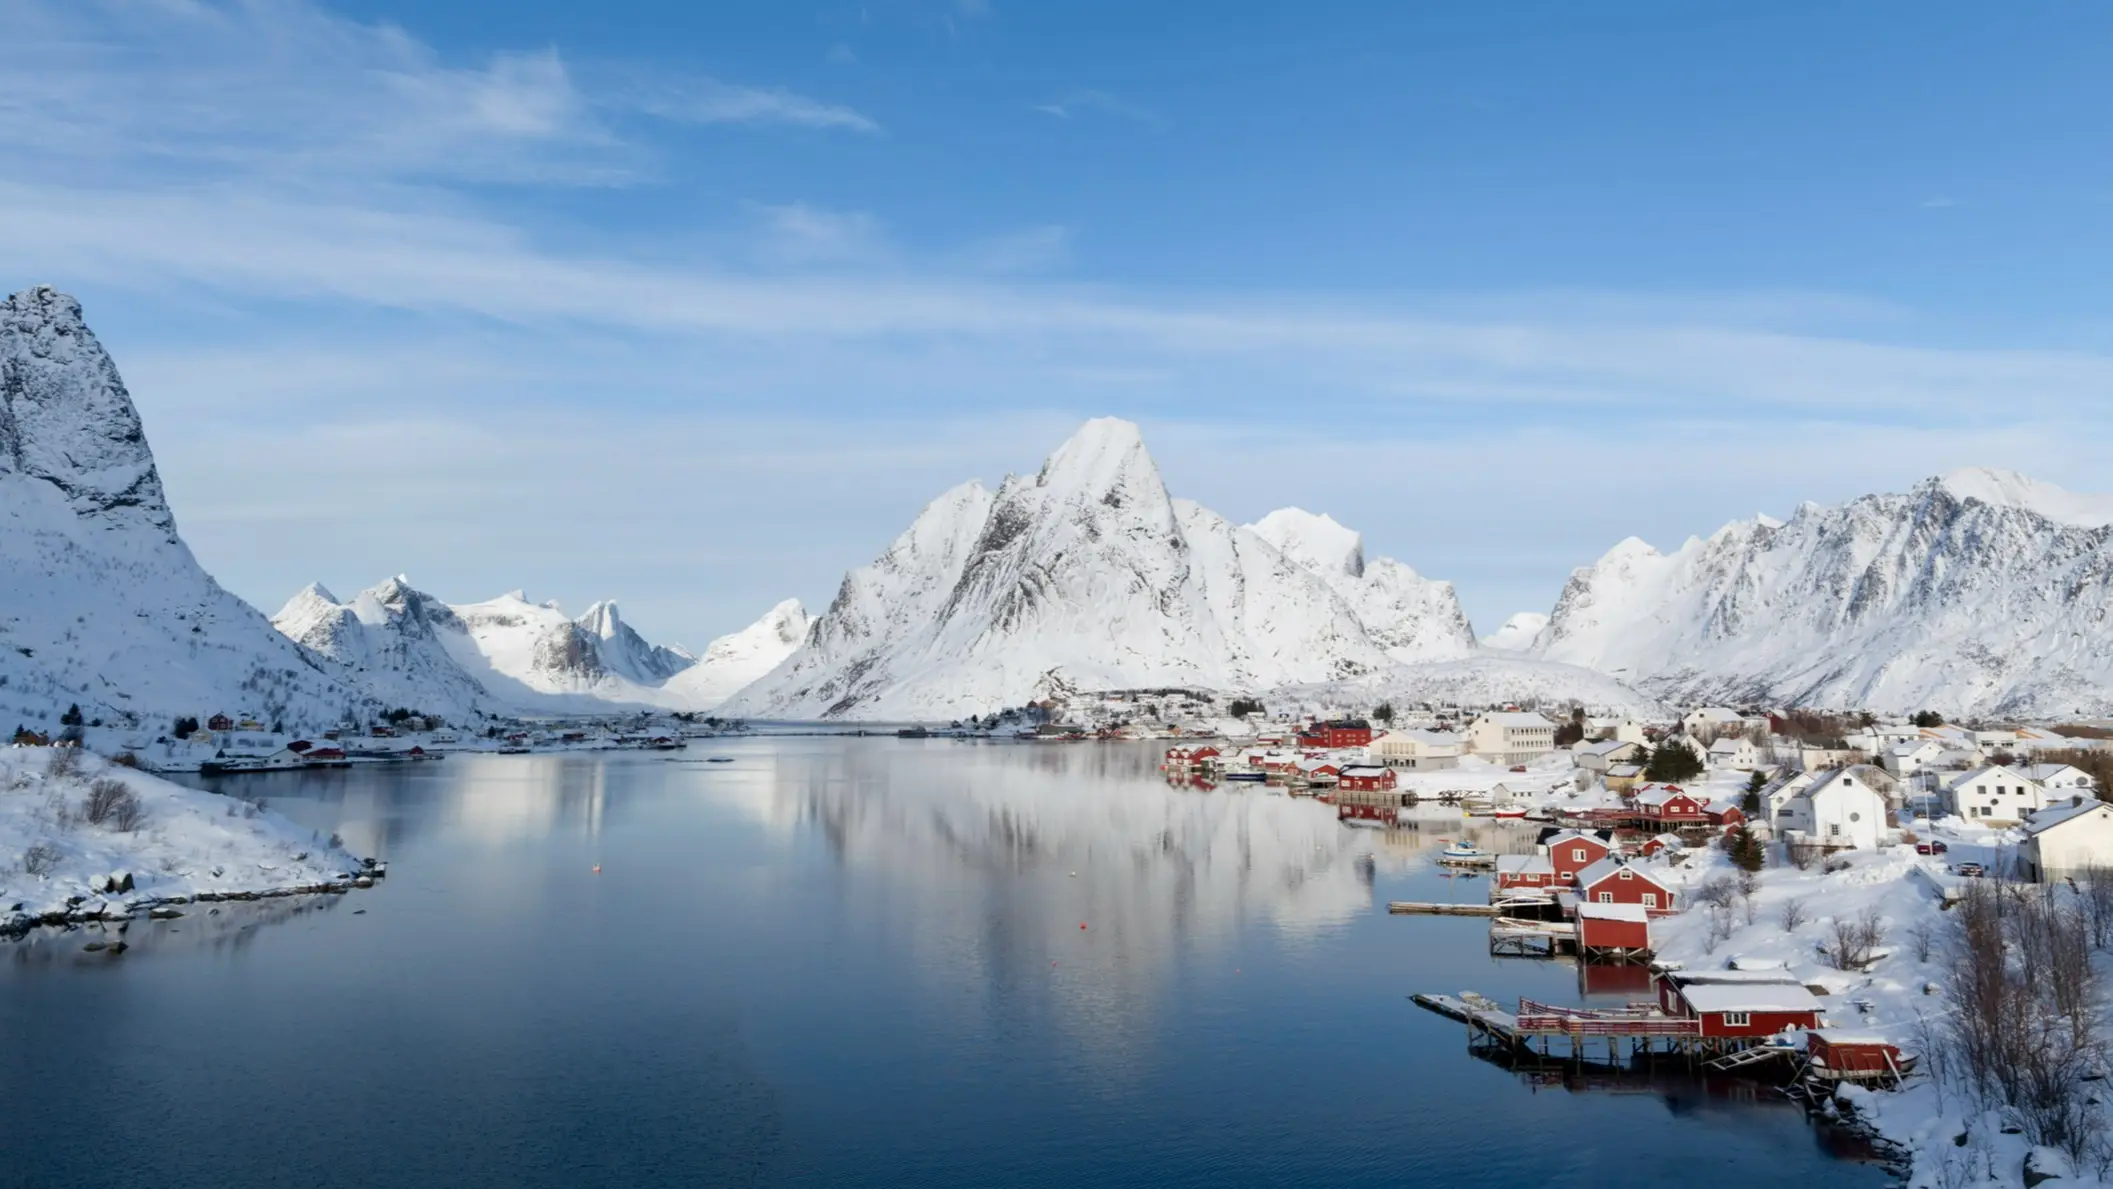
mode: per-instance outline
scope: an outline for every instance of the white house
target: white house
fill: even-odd
[[[1463,748],[1463,740],[1455,733],[1413,729],[1409,730],[1391,730],[1376,738],[1367,748],[1367,757],[1370,762],[1390,767],[1414,769],[1442,769],[1456,767]]]
[[[1932,739],[1915,739],[1890,744],[1880,754],[1881,765],[1896,776],[1904,778],[1909,777],[1936,763],[1944,753],[1942,745]]]
[[[1630,762],[1639,756],[1641,749],[1639,744],[1618,740],[1580,743],[1572,748],[1573,761],[1578,768],[1604,775],[1607,769],[1614,764]]]
[[[1709,745],[1707,761],[1712,769],[1751,770],[1759,765],[1758,749],[1745,735],[1720,737]]]
[[[1485,712],[1470,724],[1466,734],[1468,752],[1495,762],[1516,764],[1540,757],[1554,751],[1555,724],[1537,713],[1521,712]]]
[[[1783,802],[1773,821],[1778,834],[1795,843],[1802,842],[1833,849],[1877,849],[1885,832],[1887,805],[1882,794],[1851,769],[1827,771]]]
[[[2011,825],[2022,822],[2032,813],[2047,806],[2046,791],[2021,772],[2002,765],[1986,765],[1960,775],[1947,784],[1946,790],[1953,812],[1974,823]]]
[[[2079,792],[2094,792],[2092,779],[2089,774],[2073,766],[2065,764],[2044,763],[2024,766],[2020,769],[2029,779],[2038,784],[2051,795],[2057,795]]]
[[[1641,745],[1648,741],[1644,723],[1632,717],[1607,717],[1603,718],[1588,718],[1586,726],[1588,735],[1594,738],[1605,737],[1613,741]]]
[[[2027,837],[2018,854],[2020,874],[2029,880],[2050,881],[2088,872],[2113,869],[2113,806],[2086,795],[2076,795],[2035,813],[2025,826]]]

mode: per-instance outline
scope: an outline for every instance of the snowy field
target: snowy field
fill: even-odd
[[[15,931],[51,916],[124,915],[159,902],[207,895],[272,894],[352,882],[363,869],[361,859],[281,816],[234,798],[188,789],[73,748],[10,747],[0,751],[0,931]]]

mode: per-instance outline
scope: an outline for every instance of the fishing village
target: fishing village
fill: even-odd
[[[1593,1081],[1667,1074],[1737,1079],[1859,1128],[1897,1158],[1946,1184],[1965,1167],[2031,1169],[2036,1177],[2113,1165],[2113,1146],[2056,1118],[2106,1078],[2106,1044],[2098,1014],[2113,940],[2113,806],[2100,799],[2113,765],[2105,724],[1947,724],[1930,714],[1902,720],[1700,707],[1653,722],[1504,708],[1404,726],[1339,714],[1241,740],[1181,741],[1163,753],[1168,781],[1203,788],[1243,781],[1331,806],[1341,824],[1398,838],[1451,895],[1385,903],[1412,930],[1463,917],[1485,921],[1490,958],[1564,962],[1578,971],[1576,1003],[1522,996],[1502,1001],[1469,988],[1404,988],[1410,1004],[1460,1025],[1468,1054],[1531,1076]],[[1990,1045],[2023,1064],[2054,1065],[2038,1096],[2008,1090]],[[1979,1000],[2002,987],[2000,1009]]]

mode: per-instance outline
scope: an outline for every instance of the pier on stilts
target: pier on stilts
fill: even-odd
[[[1666,1014],[1650,1004],[1608,1009],[1564,1008],[1521,998],[1515,1012],[1470,991],[1458,996],[1419,993],[1410,997],[1418,1006],[1467,1024],[1469,1048],[1516,1062],[1532,1060],[1629,1068],[1660,1056],[1696,1063],[1750,1049],[1756,1041],[1745,1038],[1704,1037],[1699,1019]]]

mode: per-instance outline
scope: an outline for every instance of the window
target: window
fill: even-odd
[[[1587,861],[1587,852],[1583,847],[1573,848],[1572,855],[1573,861],[1582,862]]]
[[[1828,833],[1830,837],[1838,837],[1841,832],[1840,825],[1836,823],[1830,823],[1828,827]]]
[[[1614,902],[1614,898],[1612,892],[1602,892],[1598,894],[1598,902],[1604,904],[1610,904]]]
[[[1749,1012],[1725,1012],[1723,1016],[1723,1024],[1728,1027],[1748,1027],[1751,1023]]]
[[[1657,897],[1655,893],[1645,893],[1642,897],[1642,903],[1647,908],[1653,908],[1657,907]]]
[[[1624,867],[1619,873],[1619,877],[1623,880],[1630,880],[1634,878],[1633,872]]]

